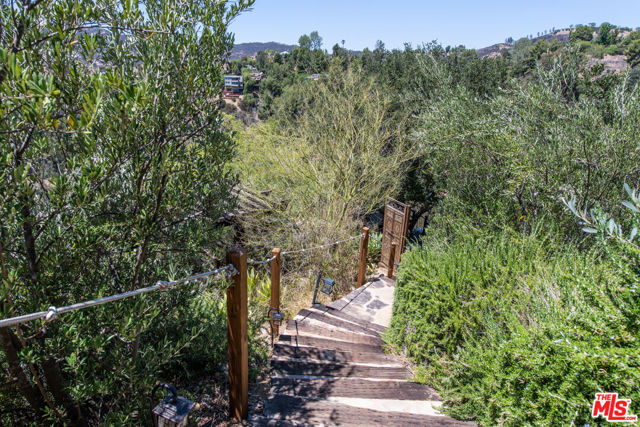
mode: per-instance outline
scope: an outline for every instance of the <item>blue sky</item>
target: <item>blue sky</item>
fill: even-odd
[[[232,24],[231,29],[236,34],[236,43],[260,41],[273,41],[296,45],[299,36],[317,30],[324,39],[324,48],[328,50],[335,44],[345,40],[347,48],[359,50],[365,47],[373,48],[377,40],[382,40],[388,48],[401,48],[406,41],[415,45],[437,39],[443,45],[464,45],[470,48],[480,48],[499,42],[510,36],[517,38],[551,29],[567,27],[571,24],[610,22],[619,26],[640,27],[640,0],[516,0],[506,1],[440,0],[436,1],[422,0],[388,1],[382,0],[257,0],[253,10],[242,15]]]

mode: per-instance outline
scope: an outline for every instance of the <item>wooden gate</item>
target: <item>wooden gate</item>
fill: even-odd
[[[395,259],[391,262],[394,264],[400,262],[400,258],[405,248],[408,234],[408,228],[411,210],[410,206],[390,198],[385,206],[382,241],[381,267],[388,268],[390,264],[389,260],[392,242],[396,243]]]

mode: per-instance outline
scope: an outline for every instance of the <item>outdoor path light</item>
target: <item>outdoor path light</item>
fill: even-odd
[[[151,411],[155,427],[180,427],[187,426],[188,420],[188,414],[193,407],[194,403],[178,395],[176,389],[171,385],[164,383],[157,383],[151,393],[152,405],[155,398],[155,394],[159,388],[166,388],[170,393]]]
[[[322,271],[320,271],[315,285],[314,295],[312,305],[314,307],[320,306],[320,304],[317,300],[317,296],[320,284],[322,283],[322,288],[320,288],[321,292],[322,292],[328,295],[332,295],[334,284],[335,286],[335,280],[328,278],[322,278]]]
[[[271,307],[269,311],[269,319],[273,324],[275,326],[281,326],[282,322],[284,319],[284,314],[278,311],[277,308]]]

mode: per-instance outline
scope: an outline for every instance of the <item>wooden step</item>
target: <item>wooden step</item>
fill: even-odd
[[[399,366],[374,366],[343,363],[317,363],[304,361],[271,359],[271,370],[272,376],[282,377],[291,376],[334,377],[348,377],[367,378],[394,379],[405,380],[410,377],[410,373],[405,367]]]
[[[406,366],[397,360],[381,360],[374,362],[364,362],[336,361],[317,359],[313,358],[281,356],[272,356],[271,361],[274,362],[299,362],[312,363],[324,365],[334,365],[338,364],[345,365],[358,365],[376,367],[404,367]]]
[[[271,361],[271,391],[263,411],[253,415],[249,421],[250,426],[294,427],[311,425],[372,426],[451,426],[474,425],[439,415],[438,409],[442,400],[434,390],[426,385],[409,382],[410,372],[399,358],[385,353],[381,335],[387,328],[363,319],[377,319],[371,313],[375,305],[367,305],[368,308],[357,307],[377,293],[362,294],[368,290],[382,288],[384,300],[375,299],[377,309],[388,309],[392,282],[377,280],[328,306],[320,306],[301,310],[295,318],[287,323],[285,332],[275,344]]]
[[[351,378],[345,379],[341,378],[331,379],[303,379],[281,378],[271,378],[272,394],[319,398],[324,398],[332,396],[339,397],[406,400],[440,400],[438,394],[430,387],[420,384],[401,381],[376,381]]]
[[[273,355],[279,357],[302,358],[322,361],[339,362],[379,363],[392,363],[398,360],[389,355],[385,354],[379,350],[375,352],[351,351],[343,351],[311,347],[302,347],[280,343],[276,343],[273,348]]]
[[[342,319],[329,314],[314,310],[302,309],[296,317],[300,316],[301,318],[315,320],[341,329],[347,331],[361,333],[379,338],[380,334],[377,332],[347,320]]]
[[[286,332],[288,334],[305,335],[312,335],[355,343],[382,346],[384,343],[381,338],[354,332],[346,331],[331,325],[322,326],[307,319],[301,320],[293,319],[287,323]]]
[[[296,335],[294,330],[288,330],[286,335],[280,335],[278,343],[300,347],[314,347],[320,349],[325,349],[348,352],[384,353],[381,345],[377,344],[370,344],[356,343],[333,339],[313,336],[301,335]],[[293,332],[295,333],[292,335],[287,333]]]
[[[363,327],[369,329],[378,333],[383,333],[386,329],[384,326],[380,325],[360,319],[357,317],[346,313],[337,309],[322,305],[319,306],[308,310],[315,310],[319,312],[326,313],[332,316],[338,317],[344,320],[357,323]]]
[[[368,426],[378,425],[393,426],[460,426],[469,424],[442,416],[419,415],[397,412],[386,412],[360,408],[322,400],[315,400],[283,395],[274,395],[267,403],[265,407],[265,415],[271,418],[295,421],[313,425]]]

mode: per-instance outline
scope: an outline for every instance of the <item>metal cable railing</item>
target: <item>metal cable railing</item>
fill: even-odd
[[[273,256],[269,258],[264,260],[257,260],[249,259],[247,260],[247,264],[252,265],[262,265],[267,264],[276,259],[276,258],[277,257]]]
[[[362,235],[357,235],[341,240],[340,240],[323,245],[307,248],[282,252],[280,255],[283,256],[294,254],[303,253],[315,250],[326,248],[333,246],[353,240],[358,239],[362,237]],[[246,264],[253,265],[260,265],[267,264],[271,262],[276,259],[275,255],[270,257],[263,260],[248,259]]]
[[[227,279],[233,277],[233,285],[227,288],[227,316],[229,368],[230,411],[235,411],[239,418],[243,411],[247,412],[247,391],[245,386],[248,376],[247,354],[248,350],[247,319],[248,309],[247,286],[247,265],[270,265],[271,269],[271,299],[266,319],[270,323],[272,343],[279,332],[279,327],[285,319],[284,313],[280,313],[280,280],[282,269],[283,255],[299,254],[330,247],[361,238],[359,260],[358,287],[364,283],[366,265],[368,234],[369,229],[365,227],[362,234],[322,245],[282,252],[275,247],[270,256],[262,260],[247,259],[246,254],[240,247],[227,252],[227,260],[230,264],[214,270],[171,281],[158,281],[154,285],[126,292],[60,307],[50,306],[47,310],[0,320],[0,328],[5,328],[40,319],[50,322],[56,319],[61,314],[157,291],[164,291],[185,283],[193,282],[224,273]],[[320,280],[332,288],[335,282],[330,279],[322,278],[320,272],[316,286],[316,294]],[[314,293],[314,303],[317,298]],[[328,293],[323,288],[322,292]]]
[[[327,248],[333,246],[353,240],[361,238],[362,235],[352,236],[352,237],[337,241],[323,245],[298,250],[294,250],[283,252],[282,253],[283,256],[288,255],[307,252],[320,249]]]
[[[156,291],[163,291],[178,285],[203,279],[228,271],[225,278],[229,278],[239,273],[234,266],[230,264],[220,268],[206,272],[171,281],[159,281],[154,285],[122,293],[61,307],[50,306],[47,310],[6,319],[0,320],[0,327],[7,327],[39,319],[44,319],[48,322],[56,319],[59,314],[82,309],[115,301]]]
[[[163,291],[181,284],[203,279],[228,271],[226,277],[229,278],[239,273],[231,263],[221,268],[171,281],[159,281],[154,285],[122,293],[70,305],[61,307],[50,306],[46,311],[42,311],[0,320],[0,327],[7,327],[39,319],[44,319],[48,322],[56,319],[59,314],[86,308],[116,301],[135,296],[158,291]],[[357,239],[361,238],[362,234],[323,245],[291,251],[282,252],[281,256],[303,253],[315,250],[326,248]],[[247,260],[247,264],[254,265],[263,265],[271,262],[277,258],[274,256],[263,260],[255,260],[251,259]]]

